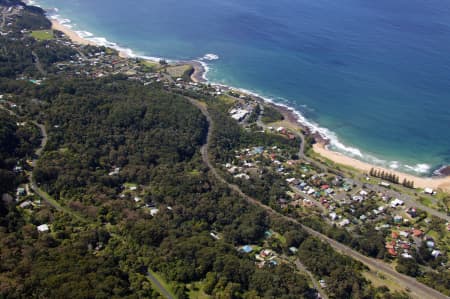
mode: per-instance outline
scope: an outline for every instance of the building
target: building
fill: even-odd
[[[332,221],[335,221],[338,217],[336,213],[334,212],[330,213],[329,215]]]
[[[341,227],[344,227],[350,224],[350,221],[346,218],[344,219],[340,222],[337,224]]]
[[[402,223],[403,219],[403,217],[399,215],[395,215],[397,216],[394,216],[394,223],[398,224]]]
[[[434,195],[435,193],[433,189],[431,188],[425,188],[424,191],[425,194]]]
[[[41,232],[47,232],[49,231],[49,227],[48,224],[42,224],[43,225],[39,225],[37,228],[38,231]]]
[[[390,204],[392,208],[393,208],[403,205],[404,203],[403,201],[397,198],[393,200]]]
[[[253,249],[250,245],[246,245],[242,247],[241,250],[242,251],[246,253],[250,253],[254,250]]]

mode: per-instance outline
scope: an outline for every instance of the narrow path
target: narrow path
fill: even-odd
[[[53,198],[39,187],[35,181],[33,175],[33,169],[29,175],[29,180],[31,189],[43,200],[57,210],[63,212],[80,221],[80,222],[89,223],[90,221],[68,208],[63,206],[59,203]],[[39,147],[35,151],[35,157],[32,161],[32,167],[35,168],[38,160],[42,153],[48,141],[48,135],[45,126],[36,122],[35,120],[31,122],[40,129],[42,137],[41,143]]]
[[[46,74],[47,74],[42,65],[40,62],[39,56],[33,51],[32,50],[32,54],[34,61],[36,67],[41,74],[41,75],[46,76]]]
[[[170,294],[170,293],[159,281],[152,273],[148,272],[147,275],[147,276],[150,280],[152,284],[156,287],[158,292],[163,296],[168,299],[176,299],[175,297]]]
[[[302,224],[297,220],[279,213],[270,207],[263,204],[260,201],[245,194],[237,185],[229,183],[220,175],[210,160],[208,149],[211,142],[212,136],[214,129],[214,123],[211,118],[207,109],[201,102],[191,98],[187,99],[200,110],[207,120],[209,125],[206,142],[201,148],[202,161],[208,166],[213,176],[251,204],[259,207],[263,209],[269,214],[277,216],[283,219],[301,226],[305,231],[311,235],[316,237],[322,241],[327,243],[337,251],[354,259],[364,264],[372,270],[382,273],[386,276],[391,278],[407,288],[411,291],[410,295],[416,298],[444,299],[448,297],[433,289],[419,282],[413,278],[399,273],[394,270],[392,266],[380,260],[368,257],[306,226]]]
[[[88,223],[91,222],[80,215],[69,209],[65,207],[60,204],[48,194],[37,186],[33,176],[33,171],[30,171],[29,177],[30,187],[42,200],[46,202],[50,205],[57,210],[65,213],[80,221],[81,222]],[[38,127],[41,133],[42,137],[41,143],[39,147],[35,150],[35,157],[32,161],[32,168],[36,167],[38,161],[48,141],[48,134],[44,125],[40,124],[36,121],[32,121],[33,124]],[[157,291],[163,296],[168,299],[177,299],[174,297],[170,293],[159,281],[152,273],[148,272],[147,277],[158,290]],[[17,114],[1,105],[0,104],[0,109],[6,110],[8,112],[12,115],[17,117]]]
[[[319,293],[322,299],[328,299],[328,296],[325,291],[318,282],[310,271],[303,265],[299,259],[296,259],[294,263],[299,270],[307,274],[310,278],[312,282],[314,287]]]
[[[7,9],[6,8],[1,12],[2,14],[2,22],[0,26],[1,29],[3,30],[5,26],[6,20],[6,13],[3,11]]]
[[[35,155],[39,158],[48,141],[48,135],[45,126],[36,122],[37,121],[32,121],[33,124],[39,128],[42,136],[40,147],[35,150]]]
[[[44,191],[38,187],[33,177],[33,173],[31,170],[29,177],[30,185],[32,190],[43,200],[49,204],[54,208],[59,211],[66,213],[81,222],[89,223],[90,221],[73,211],[65,207],[60,204],[48,194]],[[45,126],[34,121],[32,122],[40,129],[42,137],[40,147],[35,150],[36,158],[32,162],[33,169],[37,164],[38,158],[40,157],[48,141],[48,135]],[[168,299],[177,299],[170,294],[170,293],[159,281],[152,273],[148,272],[147,276],[152,283],[157,289],[160,294]]]

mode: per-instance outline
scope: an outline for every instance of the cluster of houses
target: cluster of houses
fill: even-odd
[[[274,251],[270,249],[266,248],[259,248],[258,246],[246,245],[245,246],[241,246],[238,250],[244,253],[249,254],[254,254],[255,260],[256,260],[256,264],[258,268],[262,268],[265,266],[276,266],[279,264],[280,260],[278,254]]]
[[[288,153],[276,146],[270,147],[258,146],[235,151],[236,154],[232,162],[224,164],[225,169],[236,178],[241,179],[249,179],[251,175],[258,175],[262,173],[262,169],[266,167],[272,168],[273,170],[282,175],[287,175],[288,173],[283,163],[294,163],[288,160],[287,161]]]
[[[159,209],[153,201],[145,201],[142,196],[143,192],[142,188],[135,184],[131,184],[130,183],[122,185],[123,190],[121,194],[118,196],[122,199],[127,199],[132,200],[135,204],[137,208],[143,209],[147,212],[152,216],[156,216],[159,212]]]
[[[235,161],[224,165],[228,172],[233,174],[235,178],[248,179],[254,175],[260,175],[263,167],[270,167],[284,178],[290,189],[286,189],[286,196],[277,200],[280,208],[294,207],[321,213],[323,218],[330,223],[351,231],[355,226],[363,224],[371,225],[377,230],[387,231],[386,244],[386,250],[391,257],[412,258],[413,253],[424,241],[432,256],[437,257],[443,254],[436,244],[435,240],[425,233],[430,228],[426,219],[426,213],[419,211],[414,207],[406,206],[402,199],[390,196],[384,192],[378,192],[365,188],[351,179],[343,178],[339,176],[321,172],[308,163],[288,160],[286,152],[276,147],[269,147],[257,146],[236,151]]]

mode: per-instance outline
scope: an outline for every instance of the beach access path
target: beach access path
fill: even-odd
[[[206,105],[192,98],[188,98],[191,104],[197,107],[205,117],[208,123],[208,130],[206,143],[201,148],[202,161],[207,165],[213,175],[217,180],[225,185],[249,203],[261,208],[271,215],[279,217],[285,220],[298,225],[302,227],[306,232],[322,241],[327,243],[337,251],[354,259],[364,264],[372,270],[383,274],[383,275],[392,279],[409,290],[412,297],[420,299],[443,299],[448,297],[433,289],[419,282],[413,278],[396,272],[391,265],[376,259],[368,257],[310,228],[304,225],[294,218],[279,213],[270,207],[265,205],[256,199],[245,194],[237,185],[227,182],[220,174],[214,166],[210,159],[208,151],[211,142],[214,129],[214,123],[209,113]]]
[[[386,194],[393,198],[398,198],[405,202],[405,206],[410,207],[417,208],[426,212],[431,215],[450,222],[450,215],[436,210],[432,208],[428,207],[414,199],[410,196],[406,194],[392,190],[376,185],[368,184],[364,184],[361,179],[354,178],[354,181],[358,188],[362,188],[364,185],[368,189],[377,192],[387,193]],[[329,167],[307,156],[304,152],[305,138],[303,134],[300,130],[300,127],[292,132],[296,137],[300,138],[301,142],[299,152],[299,158],[304,160],[324,172],[330,172],[345,178],[345,174],[341,171],[329,168]],[[257,121],[257,125],[268,131],[268,126],[261,121],[261,113]],[[313,198],[307,198],[311,200]],[[303,196],[308,197],[303,194]]]

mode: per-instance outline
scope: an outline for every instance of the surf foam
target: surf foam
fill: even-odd
[[[245,89],[231,87],[223,84],[211,82],[213,85],[220,86],[240,91],[254,96],[287,109],[296,115],[299,123],[307,128],[313,133],[319,134],[324,140],[328,141],[328,148],[354,158],[376,165],[396,170],[402,170],[408,172],[413,172],[420,175],[429,174],[431,166],[424,163],[419,163],[412,166],[407,164],[402,165],[397,161],[388,161],[377,158],[374,156],[364,153],[358,148],[346,145],[341,142],[335,132],[321,126],[315,122],[306,118],[301,112],[289,105],[290,101],[286,99],[282,99],[284,103],[269,97],[263,96],[255,92]],[[95,34],[88,31],[78,30],[76,33],[83,38],[101,46],[109,47],[123,53],[128,57],[135,58],[140,58],[154,61],[158,61],[164,58],[136,54],[132,49],[121,46],[102,37],[95,36]],[[207,75],[211,70],[209,65],[204,61],[212,61],[220,59],[219,55],[212,53],[208,53],[195,61],[202,64],[204,71],[202,76],[205,81],[209,81]],[[73,27],[70,19],[64,18],[57,14],[60,9],[54,8],[52,14],[50,9],[49,18],[55,19],[61,24],[69,28]],[[27,1],[31,5],[40,6],[37,2],[33,0]]]

